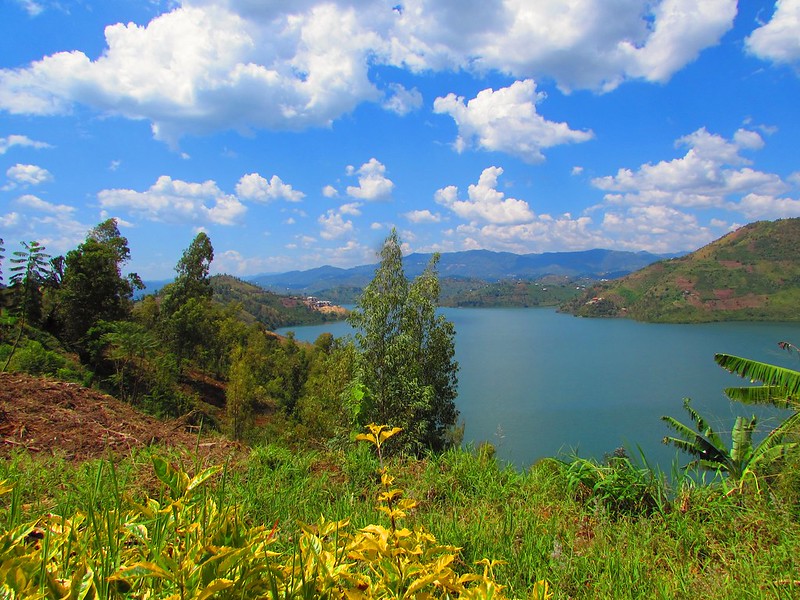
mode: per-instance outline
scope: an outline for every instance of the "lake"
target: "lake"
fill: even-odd
[[[638,456],[637,445],[649,460],[668,472],[677,452],[661,443],[663,436],[673,434],[659,418],[668,414],[691,426],[691,422],[681,403],[684,397],[693,398],[693,406],[714,425],[727,443],[736,415],[760,414],[759,431],[766,432],[778,423],[783,412],[769,409],[756,410],[727,400],[722,389],[747,383],[721,369],[713,360],[714,353],[727,353],[796,369],[800,368],[800,359],[778,348],[778,341],[800,342],[800,324],[773,323],[651,324],[621,319],[582,319],[547,308],[521,309],[445,309],[440,310],[456,327],[456,358],[460,364],[457,406],[465,426],[465,445],[489,441],[496,447],[498,457],[524,469],[542,457],[576,454],[599,459],[623,445],[631,456]],[[314,341],[324,331],[339,337],[353,333],[345,321],[330,324],[282,329],[279,333],[293,330],[298,340]],[[682,465],[687,462],[686,455],[679,456]]]

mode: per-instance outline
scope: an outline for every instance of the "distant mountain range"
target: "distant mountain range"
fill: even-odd
[[[438,266],[440,278],[466,278],[491,282],[513,279],[532,280],[553,275],[575,278],[608,279],[617,278],[635,271],[664,258],[672,257],[677,255],[660,255],[644,252],[631,252],[596,249],[579,252],[554,252],[521,255],[512,253],[482,250],[442,253]],[[323,292],[343,288],[362,288],[373,278],[377,264],[369,264],[346,269],[328,266],[302,271],[252,276],[245,279],[264,288],[278,293],[319,295]],[[407,277],[413,278],[422,272],[430,260],[431,254],[415,253],[404,257],[404,267]]]
[[[751,223],[683,257],[658,262],[620,279],[596,284],[561,309],[583,316],[627,316],[638,320],[658,322],[691,322],[736,320],[800,321],[800,218]]]

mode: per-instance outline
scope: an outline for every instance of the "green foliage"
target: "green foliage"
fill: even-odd
[[[229,372],[228,382],[226,388],[226,413],[230,434],[235,440],[242,440],[252,426],[255,403],[262,399],[264,393],[257,383],[249,360],[251,356],[246,349],[238,349],[235,353]]]
[[[25,340],[11,357],[11,347],[6,346],[0,347],[0,360],[8,361],[7,371],[27,373],[32,375],[49,376],[68,381],[82,381],[84,377],[80,366],[69,360],[61,353],[45,348],[38,340]]]
[[[748,404],[768,404],[781,408],[790,408],[796,411],[774,429],[757,445],[752,444],[757,421],[755,416],[749,419],[738,417],[733,428],[730,450],[704,418],[691,407],[689,398],[684,400],[684,406],[696,427],[696,431],[671,417],[661,417],[665,422],[678,433],[679,437],[665,437],[664,442],[675,446],[697,458],[689,465],[727,474],[731,481],[741,486],[745,478],[750,476],[758,487],[756,474],[770,468],[776,461],[783,460],[797,449],[796,435],[800,424],[800,403],[797,398],[800,391],[800,375],[797,371],[725,354],[717,354],[714,359],[719,365],[730,372],[763,384],[755,387],[728,388],[724,391],[729,398]],[[781,347],[791,350],[796,348],[790,344],[782,342]]]
[[[305,426],[312,437],[325,440],[338,439],[346,439],[350,429],[351,420],[347,408],[347,399],[354,374],[357,357],[354,345],[335,340],[328,334],[322,334],[315,343],[309,362],[308,376],[303,387],[302,394],[297,402],[296,409],[297,419]]]
[[[12,308],[15,313],[21,316],[23,320],[33,324],[37,323],[41,317],[43,287],[49,273],[48,266],[49,255],[44,252],[45,248],[35,241],[21,243],[25,251],[15,251],[11,260],[12,265],[11,269],[10,288],[13,302]]]
[[[112,380],[120,398],[134,404],[138,402],[141,394],[149,388],[156,366],[156,361],[159,343],[153,334],[141,325],[132,321],[119,321],[111,323],[101,322],[106,332],[101,335],[100,340],[104,347],[106,358],[114,364],[114,373]]]
[[[666,485],[662,476],[654,471],[646,464],[642,466],[636,466],[623,451],[608,457],[605,463],[599,463],[595,460],[576,458],[569,463],[565,472],[570,491],[582,502],[592,501],[597,508],[606,512],[613,518],[624,516],[648,516],[658,513],[663,514],[668,505]]]
[[[504,598],[503,589],[491,575],[496,562],[482,559],[478,572],[457,572],[458,548],[438,543],[433,535],[421,528],[408,529],[399,525],[414,502],[403,498],[401,490],[391,487],[392,479],[384,469],[378,508],[389,516],[390,528],[375,523],[355,530],[347,519],[330,521],[321,516],[314,525],[301,525],[295,543],[286,547],[277,522],[271,526],[249,524],[219,490],[225,488],[226,476],[220,467],[205,468],[192,476],[160,456],[152,456],[152,470],[162,486],[161,496],[134,500],[120,489],[115,467],[98,468],[89,498],[59,515],[49,514],[29,523],[21,523],[17,488],[6,481],[0,482],[0,496],[11,496],[11,505],[0,511],[0,587],[5,597],[48,598],[251,598],[293,599],[325,597],[344,598],[422,597],[431,598]],[[532,598],[550,598],[549,585],[543,581],[532,586]],[[222,474],[223,479],[217,491],[210,484]]]
[[[12,312],[19,316],[18,327],[18,334],[4,363],[3,371],[7,370],[11,360],[22,339],[26,323],[36,324],[41,320],[42,314],[43,289],[47,274],[47,260],[50,256],[44,253],[45,248],[35,241],[28,243],[22,242],[25,251],[17,251],[13,253],[10,284],[11,286]]]
[[[174,282],[165,288],[162,306],[163,313],[168,317],[172,315],[179,310],[190,300],[210,299],[213,292],[209,282],[209,270],[214,254],[210,239],[204,232],[199,232],[185,251],[176,266],[177,277]]]
[[[745,379],[749,379],[751,383],[760,382],[759,386],[727,388],[724,393],[732,399],[747,404],[767,404],[782,408],[800,411],[800,372],[793,370],[748,359],[725,354],[715,354],[715,361],[724,369]],[[787,342],[781,342],[779,346],[790,351],[797,349]]]
[[[131,313],[133,290],[141,287],[141,281],[135,273],[123,278],[120,267],[130,258],[126,238],[120,235],[115,220],[110,219],[100,224],[91,231],[84,242],[66,255],[63,278],[60,289],[60,318],[64,338],[82,353],[86,352],[85,344],[87,332],[101,321],[116,321],[128,319]]]
[[[479,279],[441,278],[441,306],[489,308],[494,307],[520,307],[559,306],[579,295],[581,285],[585,284],[586,280],[574,280],[564,277],[548,277],[537,280],[508,280],[497,282],[487,282]]]
[[[399,522],[399,529],[430,532],[440,546],[460,547],[455,560],[448,565],[458,576],[483,572],[482,558],[493,558],[492,579],[503,588],[504,597],[529,598],[540,580],[548,580],[554,598],[595,599],[685,598],[700,594],[720,599],[793,597],[800,549],[800,490],[795,459],[770,482],[770,493],[725,495],[719,485],[702,485],[687,478],[665,491],[669,497],[663,511],[615,515],[596,500],[571,493],[566,478],[567,465],[554,460],[542,460],[522,471],[470,450],[454,449],[419,460],[406,457],[384,457],[384,466],[395,479],[391,487],[418,504]],[[261,565],[296,565],[312,554],[298,552],[304,531],[297,522],[312,523],[310,529],[324,532],[328,524],[350,521],[323,538],[323,544],[331,544],[375,524],[391,529],[377,496],[386,490],[375,473],[380,466],[375,452],[363,443],[332,452],[271,444],[234,459],[192,493],[213,499],[218,513],[226,513],[246,539],[248,530],[263,525],[268,533],[275,532],[267,549],[279,555],[261,557]],[[158,524],[173,518],[165,512],[149,520],[137,517],[136,506],[150,506],[153,498],[162,510],[171,510],[169,483],[157,478],[147,451],[116,460],[112,472],[109,462],[78,464],[42,453],[13,455],[0,463],[0,478],[14,482],[14,490],[0,497],[0,536],[26,523],[40,522],[44,515],[62,515],[68,519],[91,508],[101,517],[107,509],[133,515],[132,525],[144,524],[151,539],[111,545],[102,529],[93,530],[86,520],[80,533],[104,552],[110,565],[118,555],[121,567],[153,545]],[[163,586],[149,598],[164,598],[175,592],[168,582],[144,578],[108,588],[119,597],[144,597],[148,590]],[[189,545],[177,546],[206,525],[181,519],[167,528],[158,546],[183,552]],[[57,557],[47,568],[57,568],[68,555],[70,566],[85,562],[83,551]],[[201,464],[173,453],[164,455],[173,463]],[[38,540],[30,537],[24,548],[32,553]],[[207,557],[212,559],[220,545],[211,543]],[[188,475],[189,480],[204,469],[198,465]],[[350,573],[370,569],[364,561]],[[61,579],[72,581],[72,570]]]
[[[402,254],[397,234],[394,230],[381,249],[381,262],[374,276],[348,320],[357,330],[356,339],[362,362],[358,382],[364,386],[357,389],[364,392],[360,409],[356,411],[362,420],[386,423],[404,429],[394,446],[395,450],[418,453],[428,449],[439,450],[443,448],[447,429],[455,425],[458,413],[455,407],[458,365],[454,358],[454,325],[436,313],[439,290],[435,256],[424,272],[411,283],[405,277],[402,264]]]

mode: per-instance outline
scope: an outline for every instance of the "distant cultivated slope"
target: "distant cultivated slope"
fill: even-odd
[[[242,311],[242,318],[251,322],[258,322],[270,329],[289,326],[321,323],[334,318],[309,308],[305,304],[297,299],[279,295],[265,290],[258,286],[229,275],[216,275],[210,278],[211,284],[214,291],[214,299],[225,304],[232,303],[240,303]]]
[[[582,252],[560,252],[520,255],[511,253],[480,250],[446,253],[441,254],[438,270],[441,278],[470,278],[488,282],[510,279],[532,280],[551,275],[574,277],[611,278],[632,272],[664,257],[644,252],[638,253],[596,249]],[[307,270],[274,275],[260,275],[247,278],[252,282],[271,290],[283,293],[305,293],[316,294],[336,288],[362,288],[373,278],[377,264],[344,269],[328,266]],[[407,276],[414,277],[421,273],[431,258],[431,254],[412,254],[404,258],[404,266]]]
[[[772,222],[765,221],[749,224],[684,257],[661,261],[620,279],[598,284],[561,309],[583,316],[628,316],[638,320],[658,322],[696,322],[732,320],[800,321],[800,219],[786,219]]]

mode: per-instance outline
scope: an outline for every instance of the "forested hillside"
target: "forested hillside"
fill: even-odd
[[[795,321],[800,319],[800,248],[800,219],[786,219],[775,221],[763,221],[749,224],[686,256],[658,262],[620,279],[597,284],[561,308],[581,316],[625,316],[644,321],[665,322],[693,322],[735,320]]]
[[[282,296],[230,275],[215,275],[210,278],[210,283],[214,293],[214,299],[223,304],[236,304],[241,307],[240,316],[246,322],[257,322],[272,330],[282,327],[290,326],[315,324],[339,318],[336,314],[322,312],[309,307],[299,297]]]

